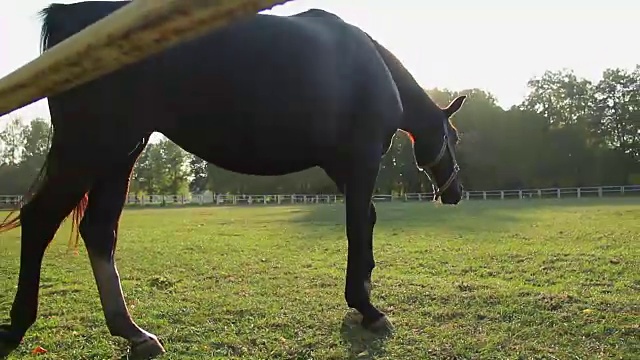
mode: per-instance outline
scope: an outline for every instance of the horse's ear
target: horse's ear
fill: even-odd
[[[466,99],[467,95],[463,95],[459,96],[450,103],[443,111],[447,117],[448,118],[450,117],[460,109]]]

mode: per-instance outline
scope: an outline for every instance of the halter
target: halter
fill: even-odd
[[[428,176],[434,190],[434,200],[438,200],[441,196],[451,185],[456,178],[460,168],[457,162],[455,154],[449,143],[449,140],[447,124],[445,122],[444,130],[443,143],[439,152],[435,159],[424,168],[425,171],[428,172]],[[435,177],[431,168],[438,164],[442,159],[444,155],[448,149],[450,155],[453,162],[453,170],[447,181],[440,187],[438,185],[435,179]]]

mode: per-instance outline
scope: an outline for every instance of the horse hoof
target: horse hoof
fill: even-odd
[[[383,315],[383,316],[373,322],[368,324],[363,321],[362,325],[366,329],[374,333],[383,335],[384,334],[390,334],[394,332],[394,328],[391,322],[387,317],[388,316]]]
[[[0,340],[0,359],[4,359],[8,357],[17,347],[18,346],[12,343],[7,343],[3,341]]]
[[[141,342],[131,345],[129,356],[128,358],[134,360],[143,360],[152,359],[159,356],[164,354],[166,351],[161,343],[158,338],[154,337],[153,338],[149,338]]]
[[[6,325],[0,325],[0,358],[5,358],[11,353],[19,346],[21,342],[21,338],[17,338],[14,333],[10,330],[10,326]]]

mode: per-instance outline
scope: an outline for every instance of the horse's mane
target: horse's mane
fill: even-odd
[[[40,38],[40,51],[43,52],[49,47],[49,41],[52,30],[53,19],[55,19],[55,12],[66,5],[54,3],[45,8],[38,12],[38,14],[42,21],[41,33]]]

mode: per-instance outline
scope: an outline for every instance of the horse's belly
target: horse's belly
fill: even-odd
[[[167,137],[185,150],[212,164],[234,172],[253,175],[282,175],[303,170],[320,164],[328,153],[304,139],[290,137],[285,134],[278,136],[270,137],[242,136],[242,133],[227,132],[219,133],[201,128],[199,133],[177,131],[165,133]]]
[[[305,170],[320,164],[318,164],[308,161],[308,159],[297,159],[298,161],[287,162],[279,161],[276,162],[267,160],[249,164],[245,163],[239,163],[235,161],[227,161],[230,159],[214,159],[211,163],[217,166],[233,172],[250,175],[267,176],[276,176],[289,174]]]
[[[241,151],[232,154],[221,152],[205,154],[204,159],[215,165],[234,172],[252,175],[283,175],[304,170],[320,164],[319,162],[307,152],[302,152],[287,154],[282,153],[268,152],[263,154],[249,153]]]

